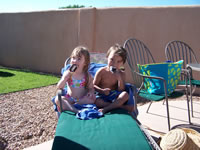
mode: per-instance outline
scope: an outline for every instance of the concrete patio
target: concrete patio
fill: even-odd
[[[149,104],[149,103],[139,106],[138,107],[139,112],[138,119],[142,124],[144,128],[146,128],[151,135],[154,139],[157,139],[163,135],[168,132],[167,118],[166,111],[166,107],[165,103],[163,106],[162,100],[161,102],[156,102],[152,104],[148,113],[146,113],[147,108]],[[169,106],[170,118],[171,128],[180,127],[190,127],[199,131],[200,133],[200,98],[199,96],[195,96],[193,97],[193,101],[194,117],[191,117],[191,121],[192,123],[193,124],[189,125],[188,120],[187,103],[186,98],[187,97],[183,96],[182,97],[174,100],[169,100]],[[24,149],[27,150],[38,150],[42,149],[49,150],[52,148],[53,140],[50,140],[50,141],[31,147]]]
[[[168,132],[167,114],[166,109],[166,104],[164,104],[164,106],[162,101],[160,102],[156,102],[152,104],[150,108],[148,113],[146,113],[147,108],[149,104],[149,103],[146,104],[138,107],[139,111],[138,119],[142,124],[149,132],[153,137],[158,138],[164,134]],[[193,109],[194,117],[191,117],[191,123],[193,124],[189,125],[188,116],[187,104],[186,97],[184,96],[180,98],[175,100],[171,100],[170,99],[169,104],[170,124],[172,129],[178,127],[191,127],[197,129],[200,133],[200,98],[198,97],[194,97],[193,100]],[[190,116],[191,116],[191,112],[190,111]]]

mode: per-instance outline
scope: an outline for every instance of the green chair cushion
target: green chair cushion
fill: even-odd
[[[191,82],[192,85],[200,86],[200,80],[198,80],[192,79]],[[185,80],[182,80],[178,82],[178,85],[185,85]],[[189,85],[190,84],[189,81],[189,79],[187,84]]]
[[[147,90],[142,90],[139,92],[139,96],[152,101],[159,101],[165,99],[165,96],[164,95],[160,95],[152,94],[146,91]],[[184,93],[183,92],[175,91],[169,95],[167,96],[170,98],[177,98],[184,95]]]
[[[192,85],[200,86],[200,80],[193,80],[195,79],[191,80]]]
[[[62,113],[58,121],[57,127],[52,149],[54,150],[63,149],[84,149],[84,150],[88,149],[103,150],[107,149],[114,150],[119,150],[126,149],[124,150],[134,149],[138,149],[145,150],[152,149],[148,142],[144,134],[140,129],[137,123],[126,111],[120,110],[116,110],[107,114],[103,117],[98,119],[86,120],[81,120],[77,119],[73,113],[67,111]]]
[[[185,85],[185,83],[186,85],[185,80],[180,80],[178,83],[178,85]],[[187,84],[189,85],[189,80]]]
[[[139,93],[139,96],[152,101],[159,101],[164,99],[166,97],[162,95],[160,95],[152,94],[145,90],[141,90]]]
[[[172,93],[167,97],[174,99],[172,98],[177,98],[183,96],[184,94],[184,92],[179,91],[175,91]]]

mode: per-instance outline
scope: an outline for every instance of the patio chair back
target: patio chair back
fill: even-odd
[[[139,72],[137,65],[138,64],[144,64],[155,63],[155,61],[150,51],[146,45],[141,41],[137,39],[133,38],[130,38],[126,40],[123,47],[127,50],[128,55],[127,57],[127,61],[131,70],[133,81],[136,82],[137,85],[140,85],[142,81],[142,78],[135,73],[138,72]]]
[[[168,42],[165,48],[165,53],[166,59],[171,61],[175,62],[179,60],[184,60],[183,68],[185,69],[187,64],[192,63],[198,63],[196,56],[194,52],[191,47],[187,44],[181,41],[177,41],[176,40]]]
[[[127,51],[128,54],[127,59],[129,66],[131,69],[131,71],[134,82],[139,81],[140,83],[140,87],[138,91],[138,94],[139,96],[144,98],[150,100],[150,102],[149,107],[148,107],[146,112],[148,113],[150,107],[153,101],[157,101],[164,100],[166,101],[167,119],[168,121],[168,128],[170,131],[170,119],[169,112],[168,97],[167,90],[166,81],[163,77],[159,76],[155,76],[145,75],[141,74],[138,68],[137,64],[142,65],[147,65],[152,63],[156,63],[150,51],[145,44],[141,41],[134,38],[130,38],[124,42],[124,47]],[[162,82],[164,86],[164,94],[154,93],[149,93],[146,89],[142,88],[146,86],[144,86],[145,79],[152,79],[152,81],[156,79]],[[181,95],[182,96],[183,94],[179,92],[174,92],[169,95],[171,97],[177,97]],[[190,123],[190,118],[189,109],[188,110],[188,115],[189,121]],[[189,102],[187,97],[188,107],[189,107]]]
[[[195,63],[197,64],[199,63],[195,54],[191,47],[187,44],[184,42],[175,40],[173,41],[168,42],[165,48],[165,53],[166,59],[174,62],[180,60],[184,60],[183,69],[187,69],[187,64],[191,63]],[[196,88],[196,86],[200,86],[200,81],[198,80],[193,79],[192,71],[193,70],[189,69],[190,73],[190,77],[189,81],[190,87],[190,95],[192,118],[193,116],[193,108],[192,95],[194,92]],[[181,82],[179,82],[180,85],[184,85],[185,84],[183,75],[181,78]],[[193,86],[195,88],[192,90]]]

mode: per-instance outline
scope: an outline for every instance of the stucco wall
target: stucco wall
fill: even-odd
[[[0,14],[0,65],[14,67],[26,68],[38,71],[45,72],[49,72],[58,73],[62,64],[66,57],[70,52],[66,52],[74,48],[74,46],[78,44],[78,37],[77,33],[78,27],[78,16],[77,11],[69,10],[67,11],[38,12],[32,13],[27,13],[5,14]]]
[[[53,73],[59,74],[64,61],[70,54],[74,47],[81,44],[88,46],[91,51],[106,52],[110,46],[116,43],[123,45],[124,41],[130,37],[134,37],[144,42],[151,51],[157,62],[165,61],[164,48],[168,41],[173,40],[180,40],[184,41],[190,45],[198,56],[200,62],[200,44],[200,6],[181,6],[179,7],[142,7],[120,8],[94,8],[72,9],[57,11],[36,12],[24,13],[4,13],[0,14],[0,65],[4,66],[26,68],[37,71]],[[129,71],[130,71],[126,64],[127,74],[127,81],[132,83]],[[199,73],[194,75],[199,78]]]

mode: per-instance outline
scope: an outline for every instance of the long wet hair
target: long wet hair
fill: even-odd
[[[90,56],[88,48],[87,48],[83,46],[79,46],[77,47],[73,50],[71,55],[70,58],[72,58],[74,56],[78,57],[82,57],[82,55],[85,59],[85,64],[83,68],[83,72],[85,73],[86,77],[86,81],[85,88],[88,89],[89,85],[89,75],[88,71],[90,63]]]

